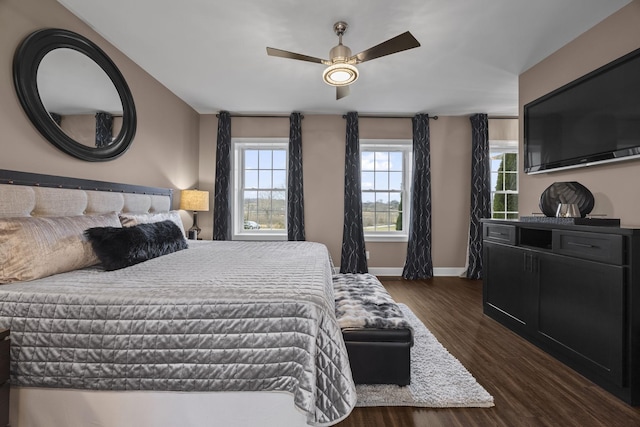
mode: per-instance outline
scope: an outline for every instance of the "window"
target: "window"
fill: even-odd
[[[518,162],[517,141],[490,141],[491,183],[491,202],[492,218],[497,219],[517,219],[519,215],[518,212]]]
[[[287,183],[288,141],[279,139],[249,139],[237,140],[233,139],[234,151],[234,239],[267,239],[271,240],[286,239],[287,235]]]
[[[361,141],[361,178],[363,221],[365,237],[366,241],[407,241],[408,232],[409,216],[403,214],[404,207],[410,206],[409,193],[411,179],[410,170],[410,161],[413,142],[405,140],[390,141],[386,140],[375,141]]]

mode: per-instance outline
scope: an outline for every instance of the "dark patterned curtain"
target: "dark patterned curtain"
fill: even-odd
[[[489,218],[491,214],[490,205],[490,164],[489,153],[488,120],[487,114],[476,114],[470,117],[472,128],[472,153],[471,176],[471,202],[467,268],[464,276],[470,279],[481,279],[483,263],[482,256],[483,247],[482,240],[482,218]]]
[[[368,273],[366,257],[362,216],[361,174],[360,161],[358,116],[357,112],[349,112],[346,117],[347,124],[346,129],[345,172],[344,203],[344,219],[340,273]]]
[[[430,145],[429,118],[428,114],[418,114],[412,118],[413,128],[413,175],[409,234],[407,248],[407,254],[402,276],[406,279],[425,279],[433,277],[433,266],[431,252],[431,187],[430,164]]]
[[[113,116],[106,112],[97,112],[95,115],[95,123],[96,127],[95,142],[95,147],[100,148],[107,146],[112,142]]]
[[[232,240],[231,204],[230,182],[231,166],[231,118],[229,112],[225,111],[221,111],[218,115],[218,125],[216,155],[216,165],[213,222],[213,240]]]
[[[51,112],[49,114],[53,121],[59,126],[61,126],[62,118],[63,117],[59,114]]]
[[[290,116],[289,154],[288,187],[287,226],[288,241],[305,241],[304,209],[303,182],[302,148],[301,123],[302,118],[300,113],[293,112]]]

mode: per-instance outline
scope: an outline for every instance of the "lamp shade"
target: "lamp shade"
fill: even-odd
[[[209,211],[209,191],[191,190],[182,190],[181,193],[180,206],[179,208],[183,210],[198,211]]]

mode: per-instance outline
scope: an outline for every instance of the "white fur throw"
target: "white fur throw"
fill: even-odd
[[[370,274],[348,274],[333,274],[334,291],[336,304],[336,315],[341,329],[354,328],[405,329],[412,329],[399,307],[376,277]]]

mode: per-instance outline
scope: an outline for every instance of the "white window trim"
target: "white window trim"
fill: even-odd
[[[240,192],[243,176],[243,170],[242,163],[243,159],[241,154],[243,149],[285,149],[287,152],[287,160],[289,155],[288,150],[289,139],[285,138],[232,138],[231,142],[232,150],[232,171],[231,175],[232,201],[232,240],[276,241],[288,239],[286,217],[285,218],[285,228],[280,231],[266,231],[244,230],[243,201]],[[286,174],[288,175],[288,163]],[[285,207],[286,205],[286,195],[285,197]]]
[[[407,242],[410,223],[411,189],[412,175],[412,167],[413,141],[406,139],[360,139],[360,156],[363,151],[402,151],[406,154],[403,157],[403,187],[402,191],[403,211],[403,231],[378,232],[364,232],[365,242]]]
[[[496,154],[515,153],[518,157],[518,161],[516,165],[516,171],[514,171],[518,176],[517,183],[517,187],[515,191],[511,190],[500,191],[496,191],[495,188],[491,188],[491,195],[495,196],[497,194],[519,194],[520,176],[520,162],[518,144],[518,140],[489,140],[489,151],[490,157]],[[507,211],[498,213],[512,214],[519,215],[519,211]],[[491,215],[493,218],[493,202],[491,205]],[[492,196],[491,200],[493,200]]]

